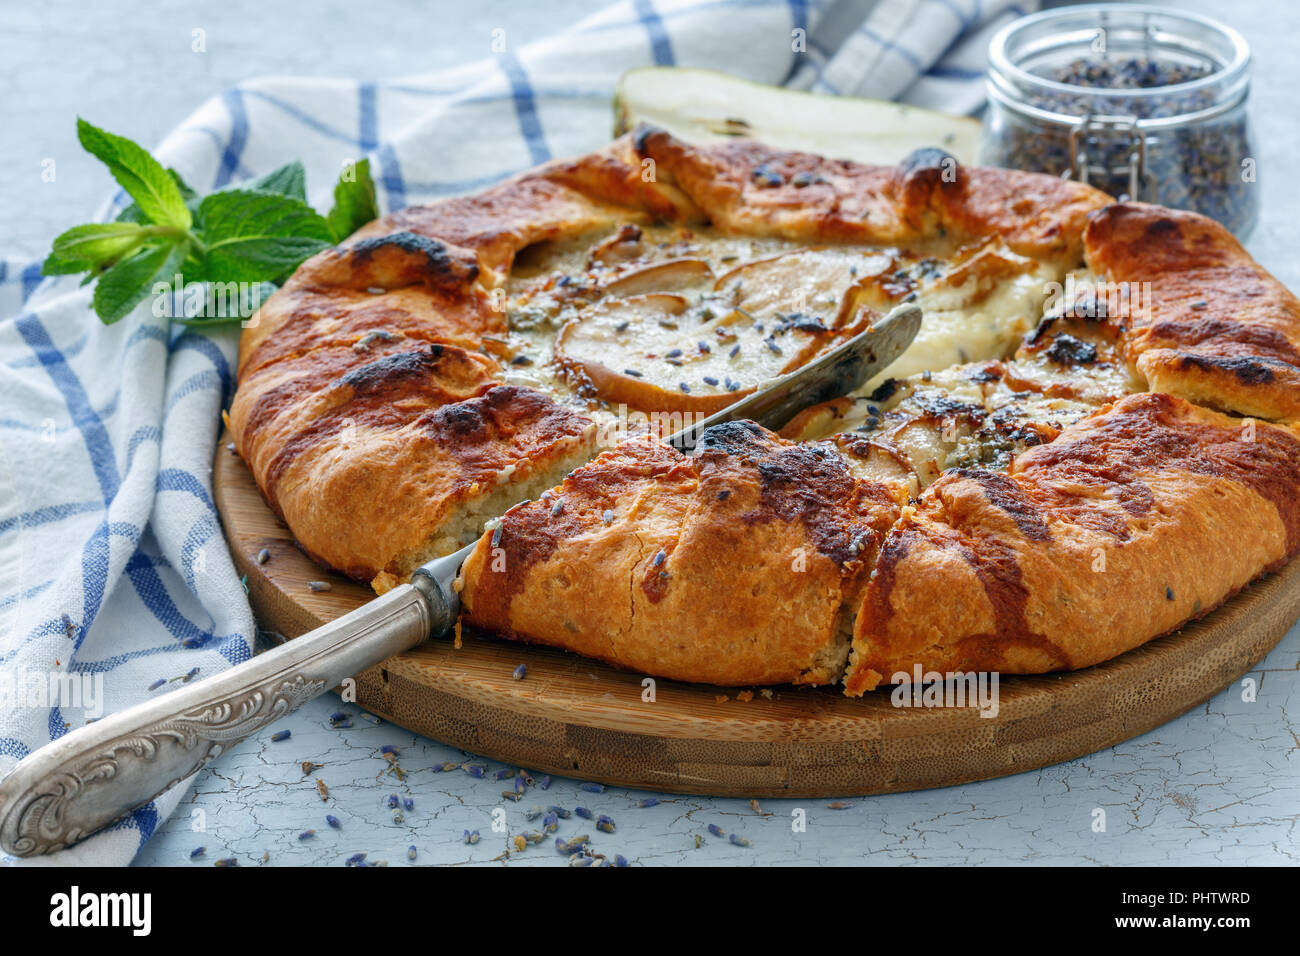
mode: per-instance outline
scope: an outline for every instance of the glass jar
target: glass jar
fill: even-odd
[[[1152,6],[1121,4],[1093,4],[1052,10],[1024,17],[1003,28],[991,41],[987,79],[989,102],[981,135],[981,164],[1054,174],[1085,181],[1114,196],[1192,210],[1214,218],[1242,238],[1254,227],[1259,211],[1255,153],[1246,108],[1249,89],[1250,50],[1241,34],[1206,17]]]

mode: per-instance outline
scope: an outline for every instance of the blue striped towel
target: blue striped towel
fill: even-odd
[[[72,279],[39,280],[39,265],[0,262],[0,354],[0,776],[37,748],[96,717],[248,659],[254,639],[254,620],[223,540],[211,493],[210,475],[221,410],[230,400],[238,332],[170,328],[146,306],[114,326],[103,326],[88,309],[89,294]],[[383,205],[388,210],[478,189],[533,164],[599,147],[609,134],[613,85],[624,69],[649,64],[720,67],[755,81],[885,98],[959,111],[977,109],[983,94],[979,77],[988,32],[1024,10],[1004,0],[631,0],[616,4],[549,39],[517,46],[507,24],[491,57],[470,66],[389,82],[278,79],[248,82],[203,105],[158,148],[157,156],[199,189],[216,189],[300,157],[323,207],[343,161],[371,155]],[[67,864],[126,864],[189,790],[183,783],[111,829],[50,859]]]

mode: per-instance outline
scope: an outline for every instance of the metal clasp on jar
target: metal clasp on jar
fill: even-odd
[[[1129,182],[1129,199],[1143,200],[1143,187],[1151,185],[1145,166],[1146,154],[1146,136],[1134,117],[1098,116],[1088,113],[1072,125],[1069,135],[1069,169],[1066,176],[1087,185],[1095,177],[1100,177],[1103,182],[1111,177],[1127,175]],[[1130,147],[1126,164],[1108,167],[1090,162],[1087,149],[1089,135],[1097,132],[1113,133],[1117,138],[1127,135]]]

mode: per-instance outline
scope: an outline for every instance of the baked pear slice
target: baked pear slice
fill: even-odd
[[[725,407],[771,379],[799,367],[839,339],[857,317],[864,280],[890,267],[891,256],[871,250],[828,248],[799,250],[765,257],[735,267],[701,289],[701,280],[713,274],[701,260],[678,260],[656,264],[618,279],[608,291],[617,293],[584,310],[562,328],[555,345],[555,361],[588,395],[645,412],[712,413]],[[650,288],[682,290],[647,292]]]
[[[710,299],[692,305],[685,296],[668,292],[605,299],[566,324],[555,341],[555,361],[582,392],[613,405],[623,404],[643,412],[713,413],[749,394],[765,382],[805,363],[833,338],[831,333],[818,324],[811,333],[797,329],[798,318],[765,323],[743,309],[728,308],[720,314],[715,309],[725,307]]]

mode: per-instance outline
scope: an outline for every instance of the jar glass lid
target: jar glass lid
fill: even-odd
[[[1147,5],[1095,4],[1046,11],[1016,20],[998,32],[990,43],[988,84],[990,97],[1006,107],[1046,122],[1077,126],[1085,116],[1103,120],[1127,121],[1143,128],[1158,128],[1202,121],[1237,106],[1246,97],[1249,81],[1250,48],[1238,31],[1196,14]]]

